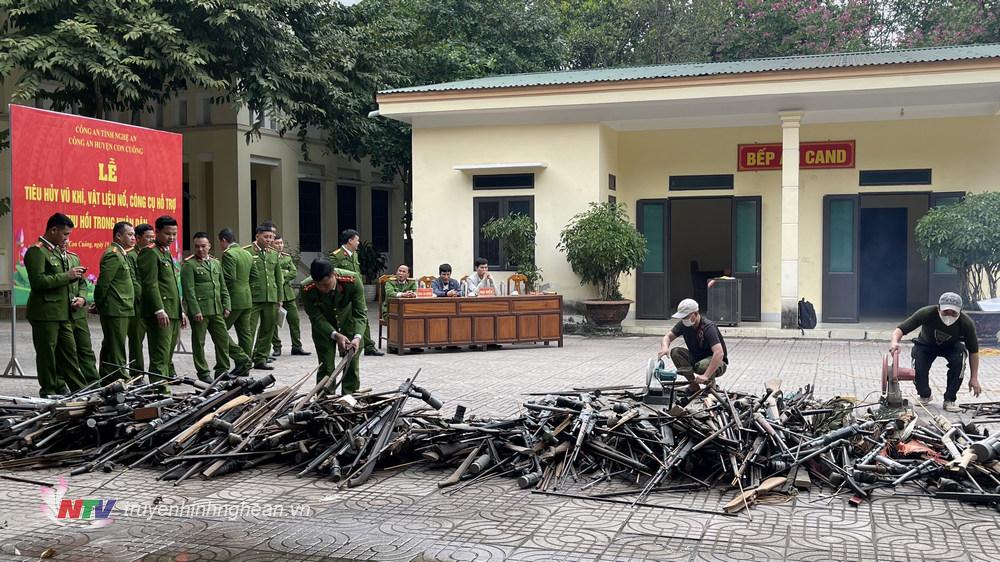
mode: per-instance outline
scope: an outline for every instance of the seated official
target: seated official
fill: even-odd
[[[432,290],[435,297],[450,297],[461,296],[461,288],[460,283],[452,278],[452,268],[450,264],[444,263],[439,266],[439,277],[432,282]]]
[[[488,261],[484,258],[479,257],[475,260],[474,264],[475,270],[466,280],[466,296],[479,296],[480,291],[485,288],[492,288],[496,295],[496,285],[489,271]]]
[[[409,266],[402,264],[397,268],[395,277],[386,281],[384,285],[384,298],[382,304],[382,316],[384,320],[388,315],[388,299],[393,297],[402,298],[412,298],[416,297],[416,281],[409,278]]]
[[[678,306],[677,311],[672,317],[680,320],[669,333],[663,337],[658,357],[669,354],[678,374],[688,379],[692,391],[698,390],[700,384],[712,385],[716,378],[724,374],[728,365],[728,355],[725,342],[717,326],[700,314],[698,302],[689,298],[681,301]],[[670,351],[670,344],[678,337],[683,337],[686,347],[676,347]]]
[[[918,328],[920,332],[914,343],[911,353],[915,375],[914,383],[921,403],[926,404],[931,403],[931,389],[929,383],[929,371],[934,360],[939,357],[945,358],[947,363],[947,380],[943,400],[943,409],[949,412],[959,412],[960,408],[955,403],[963,381],[965,355],[967,355],[971,372],[968,388],[977,398],[981,392],[978,374],[979,366],[978,341],[974,321],[966,314],[962,312],[963,304],[962,298],[957,293],[947,292],[940,296],[938,305],[929,305],[916,311],[893,331],[889,348],[891,353],[899,348],[899,341],[906,334]]]

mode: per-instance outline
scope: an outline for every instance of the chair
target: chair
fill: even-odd
[[[518,292],[518,294],[523,295],[528,293],[528,279],[526,275],[519,273],[515,273],[508,277],[507,282],[507,295],[513,294],[511,287],[513,283],[513,290]]]
[[[425,288],[431,288],[433,281],[437,278],[434,276],[421,276],[418,281],[418,287]]]
[[[383,337],[383,326],[387,327],[388,323],[382,312],[382,305],[385,299],[385,283],[389,280],[395,277],[395,275],[389,274],[379,276],[376,289],[377,310],[379,322],[378,329],[378,346],[381,350],[383,340],[387,340],[387,336]]]

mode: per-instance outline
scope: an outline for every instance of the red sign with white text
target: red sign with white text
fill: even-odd
[[[23,262],[23,254],[43,235],[48,217],[57,212],[68,215],[75,224],[70,240],[69,250],[79,255],[82,265],[88,268],[86,276],[90,291],[97,278],[101,255],[112,242],[112,228],[117,221],[127,221],[135,225],[154,222],[160,215],[171,215],[182,223],[182,135],[17,105],[11,105],[12,214],[15,250],[15,300],[18,305],[25,304],[30,290]],[[172,250],[179,262],[181,232]]]
[[[800,169],[811,169],[855,168],[855,140],[842,141],[804,142],[800,143]],[[782,143],[772,143],[770,144],[738,144],[738,171],[749,171],[780,170],[782,157]]]

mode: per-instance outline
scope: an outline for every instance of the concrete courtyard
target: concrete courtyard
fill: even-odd
[[[59,526],[43,516],[38,486],[0,479],[0,559],[37,561],[44,552],[56,560],[485,560],[549,561],[554,560],[1000,560],[1000,526],[996,511],[926,497],[881,493],[856,509],[827,489],[814,488],[780,505],[760,505],[733,517],[533,495],[504,477],[443,494],[436,485],[446,472],[410,467],[380,472],[364,487],[342,491],[327,480],[281,475],[282,467],[269,466],[207,481],[190,480],[177,485],[155,481],[158,471],[140,470],[69,477],[67,498],[109,498],[118,500],[111,524],[98,528],[82,524]],[[511,346],[485,352],[426,352],[422,354],[362,358],[362,386],[387,391],[421,368],[420,382],[445,402],[442,412],[449,417],[459,403],[478,416],[515,416],[524,393],[563,390],[578,386],[641,384],[647,359],[658,350],[658,337],[596,339],[568,336],[564,346]],[[813,383],[817,396],[851,395],[871,402],[877,400],[879,371],[885,344],[872,341],[729,339],[731,367],[720,384],[727,389],[759,392],[767,379],[780,378],[786,390]],[[716,491],[650,496],[653,503],[717,511],[733,494]],[[315,357],[289,357],[287,331],[282,330],[286,354],[276,361],[278,382],[289,383],[315,366]],[[1000,400],[1000,357],[982,357],[983,401]],[[28,373],[34,374],[29,327],[19,323],[16,335],[21,363]],[[0,395],[36,394],[34,379],[0,379]],[[221,512],[205,516],[185,515],[180,508],[198,501],[220,506]],[[54,484],[69,470],[49,470],[13,475]],[[940,361],[931,371],[938,413],[945,372]],[[0,362],[8,363],[10,325],[0,327]],[[193,374],[190,354],[176,358],[179,372]],[[626,488],[618,482],[591,488],[596,492]],[[964,388],[958,402],[974,400]],[[99,327],[90,326],[99,347]]]

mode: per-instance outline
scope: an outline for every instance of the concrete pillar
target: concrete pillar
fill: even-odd
[[[299,224],[298,209],[299,201],[298,178],[298,161],[283,158],[278,166],[270,169],[270,217],[278,226],[279,230],[289,247],[295,248],[299,247]]]
[[[397,265],[404,262],[403,233],[402,217],[403,205],[403,194],[402,189],[391,189],[389,192],[389,225],[390,247],[390,259],[392,263]],[[411,268],[411,277],[414,264],[408,264]]]
[[[243,138],[243,132],[233,132],[231,142],[227,145],[219,144],[215,146],[216,150],[212,154],[211,169],[212,173],[210,185],[213,204],[213,223],[215,229],[230,228],[234,233],[240,243],[245,244],[252,240],[252,230],[250,212],[250,150]]]
[[[321,183],[323,191],[322,198],[323,211],[322,218],[322,244],[321,248],[324,253],[329,253],[336,249],[339,245],[338,240],[339,234],[337,231],[336,219],[338,210],[337,199],[337,183],[333,180],[328,180]],[[335,169],[332,174],[336,173]]]
[[[782,131],[781,232],[781,329],[797,329],[797,304],[799,296],[799,229],[800,129],[802,112],[780,112]]]

